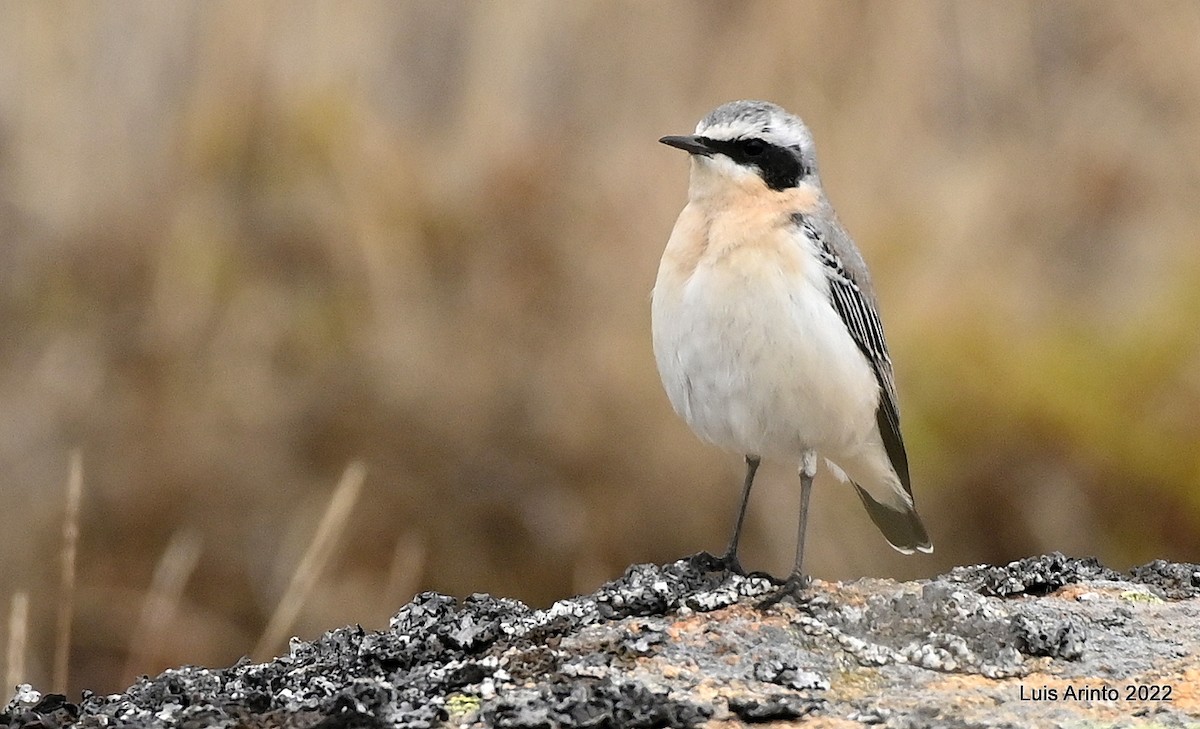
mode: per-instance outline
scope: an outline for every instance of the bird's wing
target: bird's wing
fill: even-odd
[[[868,360],[876,376],[880,389],[880,401],[876,415],[878,428],[889,459],[907,494],[912,495],[907,457],[899,426],[899,416],[893,370],[876,305],[869,287],[865,265],[858,254],[849,244],[835,247],[831,242],[831,236],[824,234],[803,214],[795,214],[792,219],[815,246],[829,286],[832,304],[860,350]]]

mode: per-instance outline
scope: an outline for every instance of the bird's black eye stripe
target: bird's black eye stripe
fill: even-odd
[[[801,180],[810,173],[802,161],[799,151],[783,147],[758,138],[747,138],[728,140],[713,139],[705,137],[703,141],[706,147],[731,159],[738,164],[750,167],[756,167],[769,188],[776,190],[782,190],[797,186]]]

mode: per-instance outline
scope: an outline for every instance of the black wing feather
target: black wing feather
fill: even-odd
[[[876,308],[833,250],[828,241],[805,216],[798,214],[792,217],[815,245],[829,285],[832,304],[860,350],[867,358],[874,372],[880,388],[880,403],[876,412],[877,423],[887,454],[905,490],[912,496],[907,456],[900,430],[892,366],[884,337],[882,324]]]

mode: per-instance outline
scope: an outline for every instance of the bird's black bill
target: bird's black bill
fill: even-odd
[[[664,136],[659,141],[664,144],[686,151],[691,154],[710,156],[715,151],[706,144],[706,140],[702,137],[694,135],[687,135],[683,136]]]

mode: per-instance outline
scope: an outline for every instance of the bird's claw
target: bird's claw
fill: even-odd
[[[741,565],[736,553],[728,552],[718,559],[727,572],[740,576],[746,576],[747,572]]]
[[[747,573],[734,553],[727,553],[719,557],[705,551],[693,555],[690,559],[695,566],[705,571],[712,572],[722,571],[741,576],[747,576]]]
[[[811,584],[811,577],[803,574],[792,573],[777,591],[759,603],[757,607],[761,610],[767,609],[777,604],[786,598],[791,597],[799,606],[807,603],[807,598],[804,594]]]

